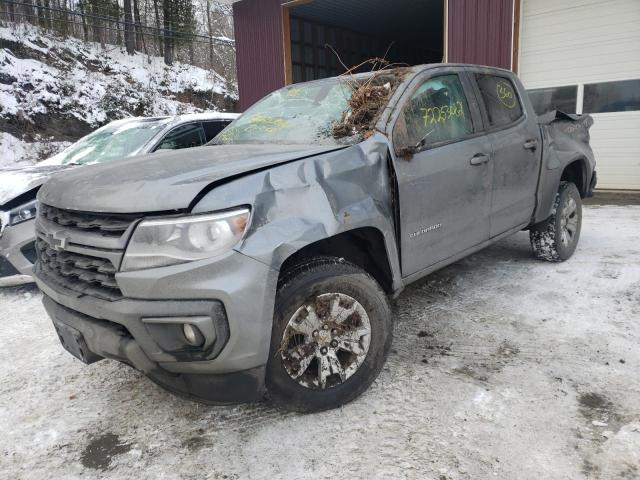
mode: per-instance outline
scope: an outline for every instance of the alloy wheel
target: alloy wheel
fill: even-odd
[[[574,198],[569,197],[564,201],[560,218],[560,225],[561,229],[560,236],[560,240],[565,247],[569,246],[572,242],[577,232],[578,224],[578,217],[577,204]]]
[[[363,363],[367,355],[370,343],[371,329],[369,317],[361,304],[350,296],[340,293],[327,293],[311,298],[292,315],[284,331],[279,352],[285,369],[289,376],[302,386],[312,389],[327,389],[343,383],[353,375]]]

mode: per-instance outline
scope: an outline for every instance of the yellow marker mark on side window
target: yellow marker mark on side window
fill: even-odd
[[[458,101],[450,105],[446,105],[422,108],[424,124],[426,126],[437,124],[444,124],[455,118],[465,118],[465,115],[463,105],[461,101]]]
[[[496,90],[497,96],[500,102],[506,107],[510,109],[514,108],[516,105],[516,100],[514,91],[510,84],[505,81],[498,81],[496,86]]]

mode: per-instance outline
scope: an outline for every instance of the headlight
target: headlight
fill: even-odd
[[[16,225],[21,223],[32,219],[36,217],[37,205],[37,200],[33,200],[25,204],[19,206],[9,211],[9,225]]]
[[[249,211],[247,208],[226,212],[159,219],[154,219],[143,221],[136,227],[125,253],[121,271],[131,271],[178,264],[212,257],[225,253],[240,241],[246,229],[249,218]]]

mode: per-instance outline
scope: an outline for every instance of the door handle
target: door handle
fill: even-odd
[[[489,155],[480,153],[478,153],[471,158],[470,163],[472,165],[476,166],[486,164],[489,160]]]
[[[531,139],[526,141],[525,142],[523,145],[524,149],[527,150],[535,151],[537,149],[538,145],[538,141],[535,139]]]

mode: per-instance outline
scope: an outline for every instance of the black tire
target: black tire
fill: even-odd
[[[352,401],[365,391],[379,374],[386,360],[391,346],[393,329],[391,313],[386,295],[375,280],[360,268],[342,259],[327,257],[317,257],[286,272],[279,286],[276,298],[270,353],[266,373],[267,397],[287,409],[300,412],[315,412],[335,408]],[[302,306],[318,301],[317,296],[329,293],[334,293],[348,296],[357,301],[367,314],[370,327],[368,350],[361,363],[350,377],[338,384],[321,389],[301,385],[298,380],[292,378],[285,368],[282,351],[284,343],[283,336],[289,322]],[[327,317],[322,321],[328,322]],[[318,318],[323,318],[319,313]]]
[[[553,262],[560,262],[569,259],[573,254],[577,246],[580,236],[582,220],[582,204],[580,194],[575,184],[571,182],[562,181],[555,197],[551,216],[546,220],[530,228],[530,241],[534,254],[538,259]],[[576,205],[572,211],[570,205]],[[571,228],[564,226],[571,224]],[[573,233],[569,235],[572,227]],[[570,218],[570,223],[566,220]]]

